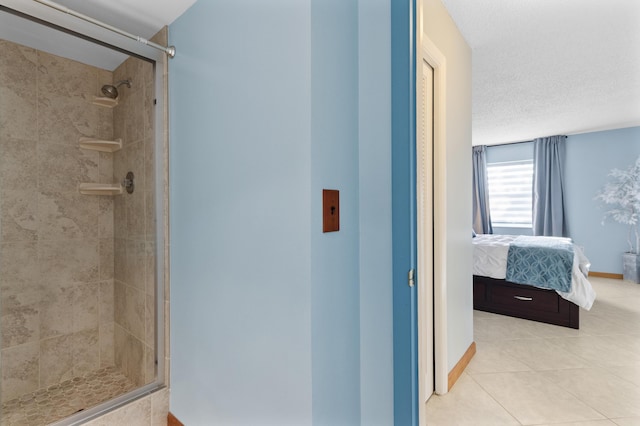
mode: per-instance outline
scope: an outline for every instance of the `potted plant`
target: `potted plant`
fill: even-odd
[[[612,181],[606,184],[595,198],[613,207],[606,212],[603,221],[608,218],[629,226],[628,242],[629,246],[629,251],[623,254],[623,278],[640,284],[640,160],[640,156],[634,164],[625,170],[614,169],[608,174]]]

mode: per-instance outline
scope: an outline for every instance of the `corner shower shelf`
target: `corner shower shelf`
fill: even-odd
[[[103,140],[84,137],[79,138],[79,144],[81,148],[104,152],[114,152],[120,150],[122,147],[122,139],[120,138],[113,140]]]
[[[89,183],[80,183],[78,189],[81,194],[86,195],[106,195],[104,196],[118,195],[122,194],[124,190],[121,184],[111,184]]]
[[[92,103],[96,105],[105,107],[112,108],[118,105],[118,101],[119,100],[106,97],[98,97],[96,96],[92,102]]]

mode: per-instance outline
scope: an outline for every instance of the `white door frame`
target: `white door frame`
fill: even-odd
[[[434,73],[430,65],[423,61],[420,73],[416,77],[420,82],[421,91],[416,98],[417,129],[416,134],[416,162],[417,254],[418,286],[417,290],[418,338],[418,355],[419,388],[418,395],[420,404],[424,405],[434,391],[434,305],[433,301],[434,291],[434,250],[433,180],[434,170],[433,145],[434,113],[433,109],[434,97]]]
[[[418,269],[418,315],[419,425],[425,424],[425,402],[430,395],[424,395],[426,389],[424,379],[430,375],[423,371],[427,366],[429,356],[424,353],[430,345],[419,341],[426,338],[429,326],[420,320],[433,308],[433,344],[435,393],[445,395],[448,391],[447,318],[446,265],[447,258],[446,253],[446,175],[445,171],[446,157],[446,59],[433,42],[424,34],[423,20],[424,0],[417,0],[416,15],[416,109],[417,116],[416,123],[416,149],[420,149],[422,143],[419,126],[421,122],[420,118],[423,113],[421,103],[423,66],[428,65],[433,69],[434,86],[433,121],[433,203],[431,212],[424,212],[422,203],[417,203],[417,215],[418,221],[426,217],[433,217],[432,251],[433,255],[433,279],[420,279],[425,274]],[[430,244],[422,234],[418,233],[418,247]],[[417,180],[421,175],[421,168],[430,166],[417,161],[416,168]],[[431,306],[422,306],[429,303],[430,295],[433,295]],[[419,295],[426,294],[426,299]]]
[[[422,42],[423,60],[434,69],[434,169],[433,173],[434,183],[434,207],[433,211],[434,219],[434,286],[433,290],[434,296],[435,358],[435,393],[440,394],[448,393],[447,324],[447,304],[446,271],[447,259],[446,186],[446,67],[445,58],[430,40],[424,36]]]

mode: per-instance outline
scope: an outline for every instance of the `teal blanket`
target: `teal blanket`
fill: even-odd
[[[532,285],[540,288],[558,290],[564,292],[569,292],[571,288],[571,274],[574,256],[573,246],[569,238],[519,236],[509,246],[507,261],[506,280],[516,283]]]

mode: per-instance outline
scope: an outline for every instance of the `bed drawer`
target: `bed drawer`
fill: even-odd
[[[474,301],[474,305],[481,304],[485,302],[487,298],[487,286],[483,283],[479,282],[474,284],[474,289],[473,293]]]
[[[491,289],[489,297],[492,303],[511,307],[520,305],[523,309],[550,312],[559,312],[559,298],[556,292],[550,291],[544,291],[534,288],[528,288],[524,286],[516,288],[497,285]]]
[[[512,283],[508,281],[473,275],[474,295],[474,309],[482,311],[504,315],[577,329],[579,328],[579,317],[580,307],[558,296],[555,291],[539,289],[534,287]]]

